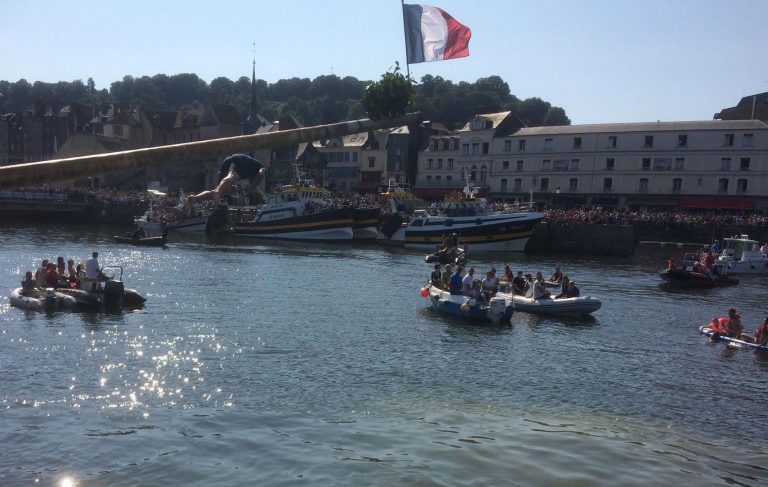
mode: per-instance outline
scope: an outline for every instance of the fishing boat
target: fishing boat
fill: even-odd
[[[470,297],[461,295],[453,295],[449,292],[434,286],[430,285],[422,289],[421,296],[429,298],[431,307],[440,313],[459,317],[470,321],[491,322],[495,324],[509,323],[515,307],[502,298],[492,298],[487,306]]]
[[[682,268],[669,268],[660,272],[661,279],[670,284],[677,287],[700,288],[706,288],[725,287],[735,285],[739,283],[738,279],[725,275],[719,275],[715,274],[711,275]]]
[[[234,214],[233,234],[245,237],[257,237],[267,239],[332,241],[351,242],[353,238],[354,208],[350,206],[338,208],[332,206],[330,192],[324,188],[315,187],[309,180],[303,177],[297,166],[295,176],[291,183],[280,188],[267,196],[265,204],[258,208],[235,208],[230,210],[230,214]]]
[[[71,309],[75,307],[77,303],[75,299],[68,295],[51,288],[43,289],[37,289],[25,291],[21,286],[12,290],[9,297],[9,301],[12,306],[33,311],[49,311],[61,309]]]
[[[399,190],[392,180],[387,192],[389,199],[391,213],[382,224],[379,239],[407,247],[422,248],[432,248],[442,243],[446,236],[455,233],[465,247],[471,247],[472,251],[524,251],[535,226],[545,217],[542,213],[531,211],[522,211],[508,212],[491,210],[484,198],[476,198],[477,190],[467,179],[463,192],[448,196],[439,208],[416,208],[409,214],[403,214],[413,200],[408,191]]]
[[[369,241],[376,240],[378,233],[378,229],[381,217],[381,211],[379,207],[359,207],[354,209],[353,214],[353,239],[356,241]]]
[[[744,348],[768,352],[768,346],[746,341],[741,339],[733,338],[723,335],[717,335],[715,339],[722,342],[726,343],[728,346],[736,348]],[[711,338],[715,332],[707,325],[699,326],[699,332]]]

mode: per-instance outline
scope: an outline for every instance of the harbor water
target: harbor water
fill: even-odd
[[[744,277],[738,287],[680,292],[663,287],[658,275],[668,257],[682,257],[683,248],[640,247],[631,258],[514,254],[476,257],[470,262],[480,272],[509,263],[513,270],[550,273],[558,263],[583,292],[601,299],[604,306],[590,318],[545,318],[515,313],[510,327],[477,326],[433,313],[419,293],[431,270],[419,252],[370,246],[238,241],[175,240],[166,248],[142,248],[113,244],[111,230],[53,226],[5,228],[0,235],[0,441],[0,485],[472,485],[756,485],[768,482],[768,355],[708,342],[696,328],[735,305],[750,331],[765,317],[766,276]],[[85,259],[95,249],[102,265],[123,265],[126,287],[137,289],[149,298],[144,308],[120,313],[29,312],[10,307],[7,293],[44,258]]]

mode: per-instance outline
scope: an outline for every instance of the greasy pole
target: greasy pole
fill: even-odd
[[[0,167],[0,188],[15,188],[44,183],[52,183],[95,176],[115,171],[130,170],[204,160],[211,160],[237,153],[246,153],[260,149],[282,147],[304,142],[308,142],[372,130],[418,124],[423,121],[423,115],[419,112],[396,117],[377,120],[365,119],[259,134],[246,135],[110,153]]]

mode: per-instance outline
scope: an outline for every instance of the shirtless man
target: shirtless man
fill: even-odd
[[[224,159],[221,166],[219,176],[219,183],[215,189],[204,191],[196,195],[189,195],[184,205],[185,215],[194,203],[206,199],[213,199],[215,208],[220,205],[221,197],[229,192],[236,183],[241,180],[247,180],[249,183],[249,188],[251,193],[261,192],[259,185],[264,178],[264,168],[258,161],[249,156],[242,154],[235,154]]]

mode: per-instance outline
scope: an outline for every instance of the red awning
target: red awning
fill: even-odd
[[[684,198],[680,200],[680,207],[685,208],[716,209],[747,209],[751,210],[755,208],[754,200],[738,199],[699,198]]]

